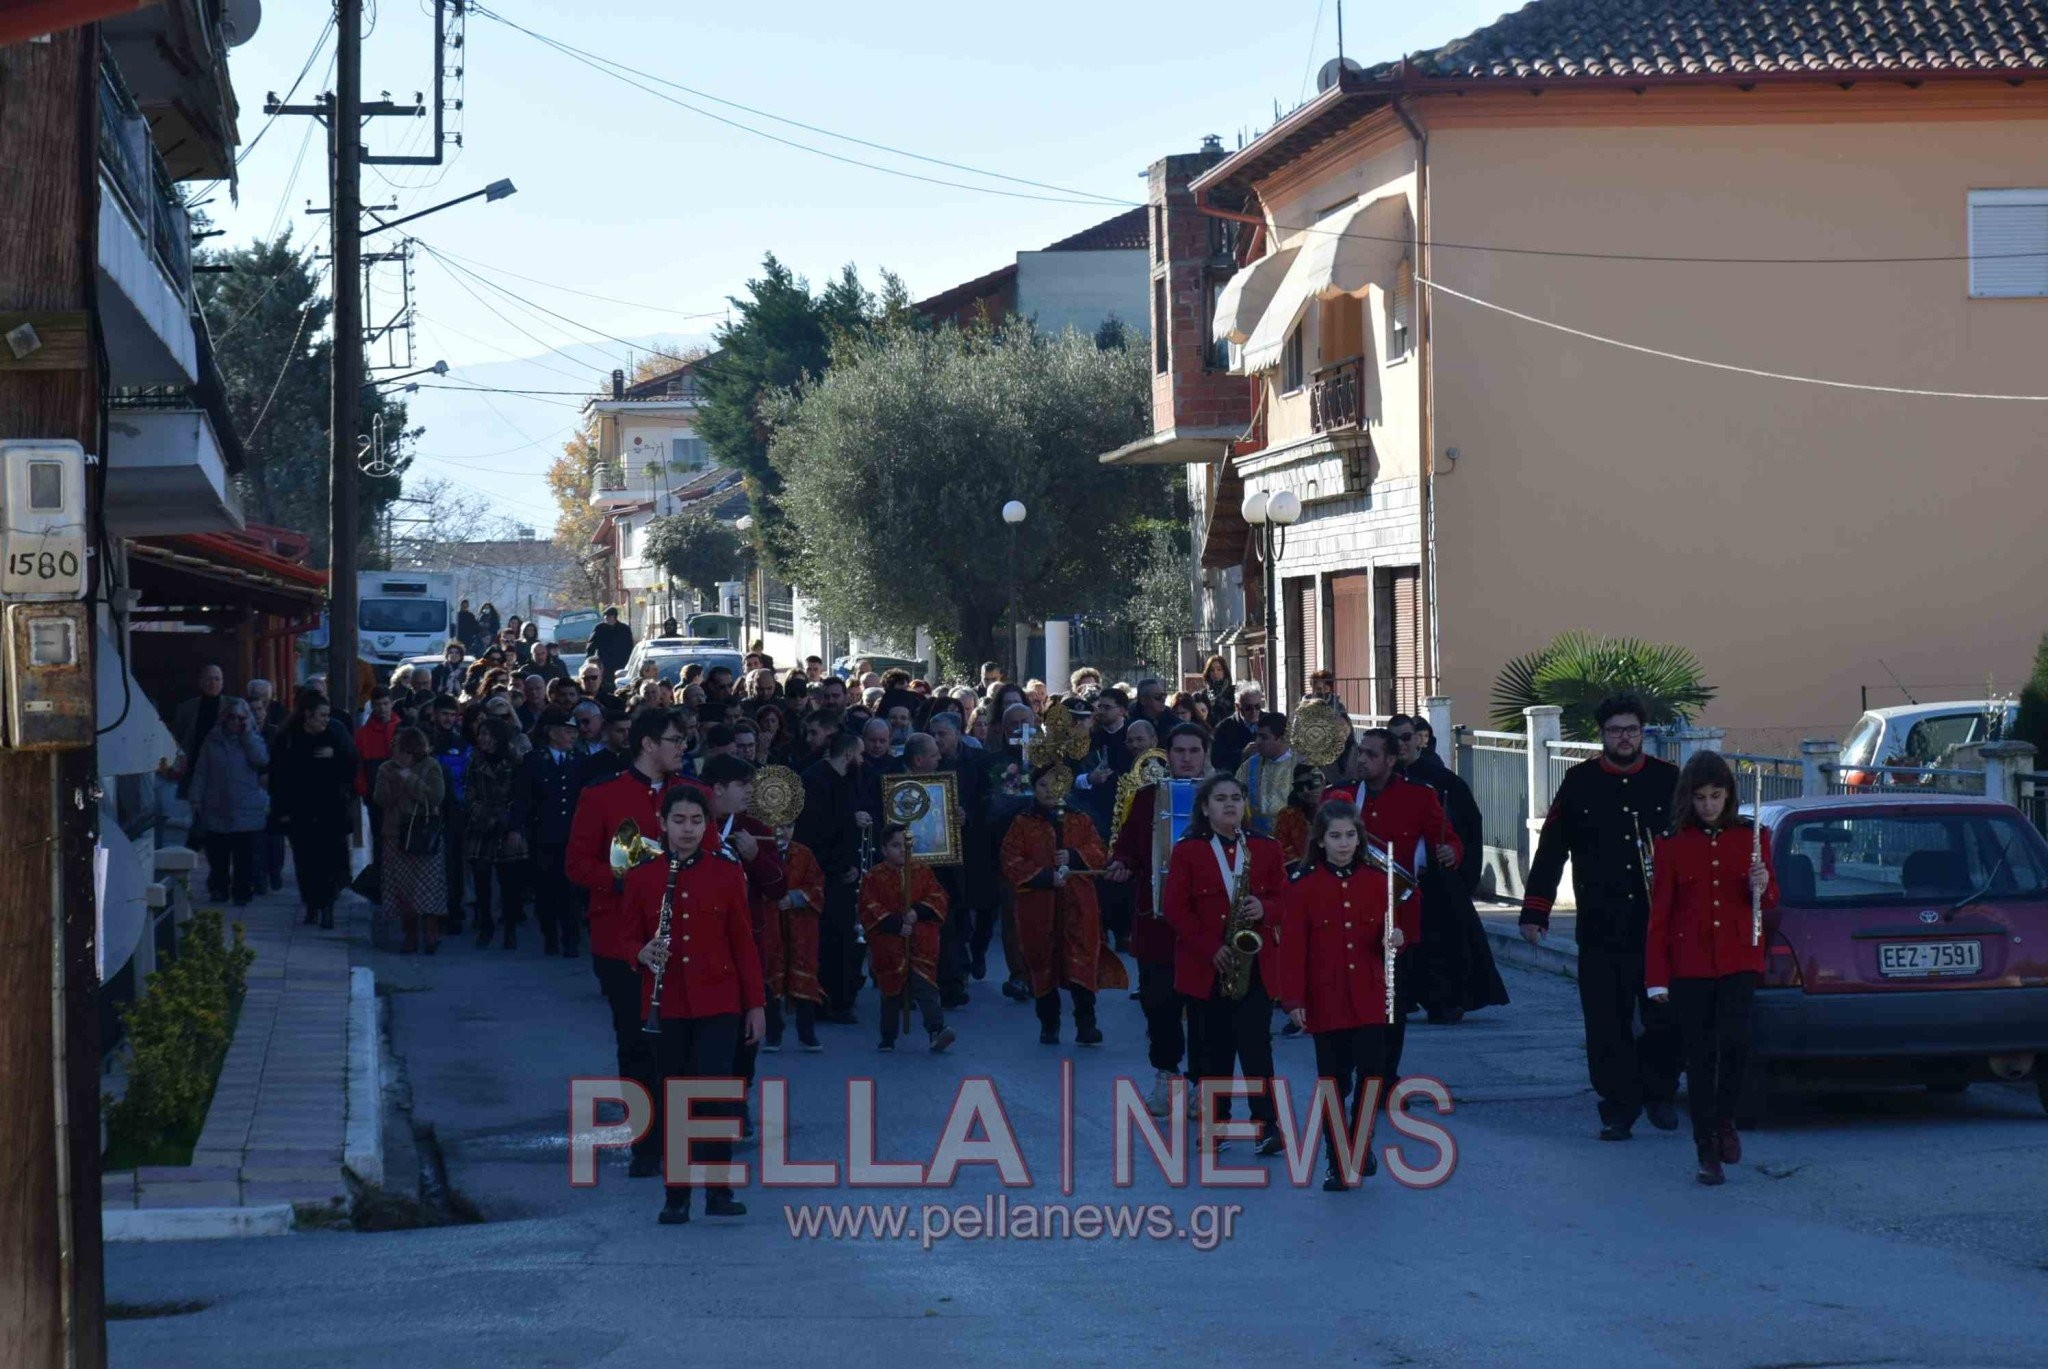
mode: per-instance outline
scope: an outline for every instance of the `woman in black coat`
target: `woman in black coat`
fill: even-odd
[[[323,928],[333,928],[333,906],[349,876],[349,837],[354,818],[356,753],[345,725],[333,717],[326,696],[310,690],[300,693],[296,709],[278,735],[270,763],[271,828],[288,836],[307,923],[318,921]]]

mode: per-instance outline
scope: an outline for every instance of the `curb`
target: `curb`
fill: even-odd
[[[1578,960],[1576,944],[1568,940],[1561,940],[1555,930],[1541,945],[1532,945],[1523,939],[1516,924],[1511,920],[1497,921],[1482,915],[1482,924],[1491,944],[1497,961],[1538,972],[1553,974],[1576,980]]]
[[[343,1165],[366,1183],[381,1188],[385,1175],[378,1013],[373,970],[359,966],[351,969],[347,1051],[347,1078]]]
[[[107,1209],[102,1212],[102,1241],[109,1243],[231,1239],[247,1237],[288,1235],[294,1227],[294,1209],[289,1203],[244,1207],[204,1207],[141,1209]]]

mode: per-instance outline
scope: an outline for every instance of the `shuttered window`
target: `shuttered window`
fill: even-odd
[[[1315,576],[1289,578],[1284,597],[1287,613],[1289,686],[1295,699],[1306,696],[1308,675],[1321,667],[1321,624],[1318,612],[1319,596]]]
[[[1973,298],[2009,298],[2048,297],[2048,189],[2007,189],[1969,192],[1970,293]]]
[[[1387,355],[1389,361],[1401,360],[1409,354],[1412,344],[1414,301],[1414,281],[1412,263],[1404,258],[1398,266],[1388,308],[1389,336]]]
[[[1383,567],[1377,572],[1375,628],[1375,703],[1377,713],[1417,712],[1424,694],[1421,640],[1423,623],[1419,567]]]

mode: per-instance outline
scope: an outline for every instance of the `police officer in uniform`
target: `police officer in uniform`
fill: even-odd
[[[541,715],[536,731],[539,742],[522,761],[529,796],[527,842],[533,857],[535,912],[543,937],[545,953],[574,958],[578,953],[583,893],[566,875],[566,856],[580,784],[576,728],[571,714],[550,708]]]

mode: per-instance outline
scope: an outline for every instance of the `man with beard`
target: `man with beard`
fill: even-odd
[[[1425,718],[1390,720],[1389,729],[1405,763],[1404,778],[1434,790],[1464,850],[1456,869],[1426,865],[1422,881],[1423,915],[1421,943],[1415,954],[1415,998],[1433,1024],[1456,1024],[1468,1012],[1510,1001],[1473,900],[1479,884],[1484,851],[1481,813],[1469,787],[1436,753],[1434,732]]]
[[[855,933],[859,888],[863,876],[861,831],[872,827],[873,819],[860,808],[861,742],[850,735],[834,733],[821,758],[804,771],[805,804],[797,823],[796,836],[814,855],[825,876],[825,906],[819,929],[819,977],[828,1002],[821,1020],[842,1025],[855,1023],[853,1005],[860,985],[859,946]]]
[[[1631,695],[1616,695],[1601,701],[1596,710],[1602,753],[1567,770],[1546,816],[1526,884],[1519,928],[1527,941],[1537,945],[1545,935],[1566,858],[1572,865],[1579,953],[1578,984],[1585,1027],[1589,1075],[1600,1100],[1601,1140],[1628,1140],[1637,1115],[1645,1112],[1660,1131],[1677,1127],[1675,1096],[1682,1043],[1669,1004],[1650,1001],[1645,992],[1645,944],[1649,911],[1648,844],[1667,829],[1678,767],[1647,756],[1642,747],[1647,708]],[[1634,1030],[1638,1014],[1644,1027],[1640,1038]]]

